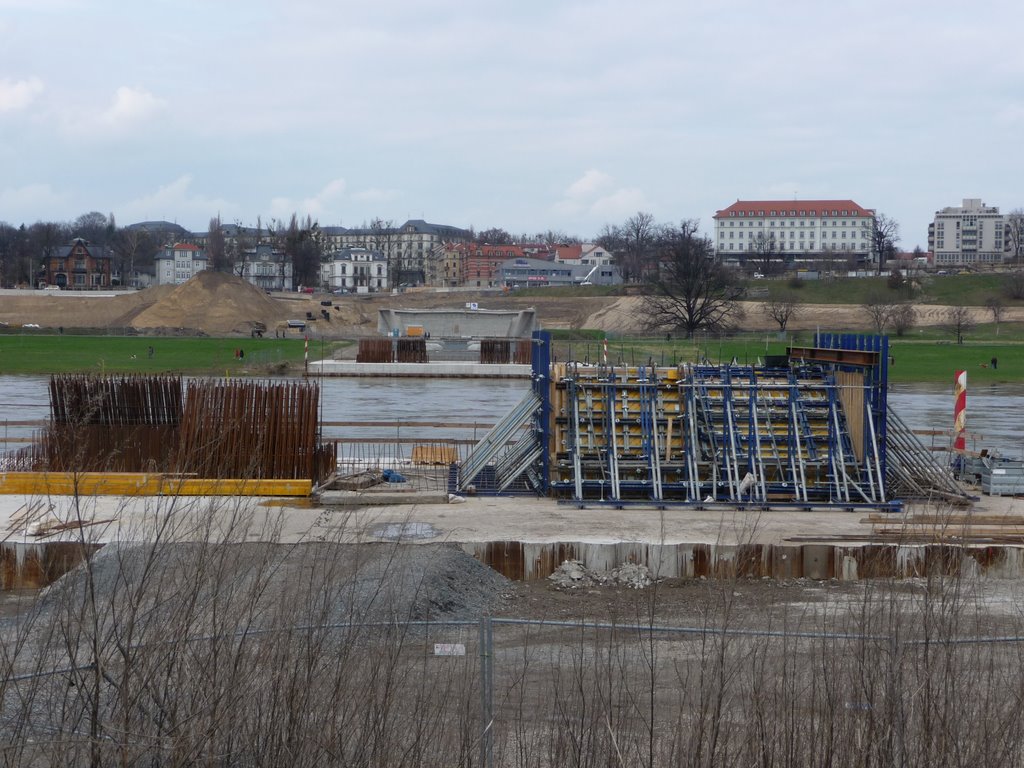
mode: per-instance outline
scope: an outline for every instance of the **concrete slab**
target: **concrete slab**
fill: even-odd
[[[350,491],[346,490],[332,491],[324,491],[319,495],[318,502],[320,506],[329,507],[354,507],[403,505],[448,504],[448,493],[411,490],[383,490],[375,488],[362,491]]]
[[[397,538],[406,543],[453,543],[514,578],[543,578],[565,559],[581,559],[588,567],[604,569],[627,562],[643,563],[665,576],[693,576],[738,573],[761,576],[856,579],[867,576],[919,575],[938,563],[946,572],[987,571],[1014,578],[1024,576],[1024,546],[1012,543],[985,545],[957,544],[955,539],[922,543],[880,542],[872,537],[875,527],[864,512],[703,510],[644,507],[580,509],[548,499],[475,497],[459,503],[420,503],[401,505],[329,506],[298,499],[183,497],[30,497],[0,496],[0,542],[34,547],[49,542],[84,541],[94,545],[114,541],[227,541],[376,543],[395,540],[395,531],[415,531],[417,535]],[[987,518],[1024,515],[1024,500],[987,496],[972,511]],[[909,507],[908,514],[942,514],[941,508]],[[898,528],[903,518],[894,514],[890,524]],[[963,508],[945,511],[963,516]]]

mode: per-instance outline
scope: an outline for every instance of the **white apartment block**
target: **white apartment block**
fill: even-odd
[[[199,272],[208,268],[208,259],[204,252],[198,246],[187,243],[177,243],[166,248],[155,257],[155,281],[156,285],[179,284],[185,283]]]
[[[715,213],[714,247],[717,259],[741,263],[750,259],[757,259],[765,244],[771,244],[780,259],[803,259],[819,257],[823,254],[866,260],[871,256],[871,239],[875,212],[849,200],[799,200],[739,201]]]
[[[432,224],[422,220],[409,220],[399,226],[372,226],[353,229],[342,227],[321,227],[320,232],[325,250],[349,248],[361,248],[381,252],[398,272],[392,277],[396,285],[401,284],[417,285],[427,283],[430,260],[437,258],[441,248],[444,244],[469,242],[472,238],[471,231],[447,225]]]
[[[342,290],[352,293],[382,292],[388,290],[388,259],[382,252],[361,248],[349,248],[335,252],[321,266],[321,284],[332,291]]]
[[[934,263],[936,267],[953,266],[966,266],[999,263],[1005,259],[1005,238],[1006,218],[999,213],[998,207],[986,206],[980,198],[963,199],[963,205],[959,207],[946,207],[936,212],[934,220],[928,230],[928,247],[934,254]]]

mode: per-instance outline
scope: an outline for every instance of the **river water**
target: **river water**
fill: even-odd
[[[483,379],[333,378],[322,379],[322,422],[400,422],[399,427],[324,427],[326,438],[358,436],[374,440],[404,438],[476,440],[484,434],[487,425],[509,411],[521,398],[530,384],[525,380]],[[968,431],[980,436],[971,448],[985,448],[1013,458],[1024,458],[1024,383],[968,389]],[[41,421],[49,418],[47,376],[0,376],[0,452],[20,447],[12,439],[29,437],[37,427],[10,423],[20,421]],[[912,429],[951,429],[953,404],[952,386],[929,384],[896,384],[890,388],[889,403]],[[407,422],[437,422],[466,425],[458,428],[410,427]],[[949,441],[937,436],[936,446]]]

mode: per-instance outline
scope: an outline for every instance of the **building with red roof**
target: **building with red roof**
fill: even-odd
[[[870,261],[872,248],[872,235],[875,211],[848,200],[741,200],[715,213],[714,247],[717,259],[739,262],[761,259],[767,248],[781,260],[805,260],[826,254],[859,261]]]

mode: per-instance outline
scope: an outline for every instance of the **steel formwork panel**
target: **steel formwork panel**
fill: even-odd
[[[869,459],[878,459],[877,447],[864,453],[865,461],[857,460],[834,378],[823,367],[807,366],[792,370],[730,366],[654,367],[620,368],[572,365],[564,367],[553,383],[553,432],[558,436],[551,464],[551,488],[558,495],[578,501],[595,500],[610,502],[647,499],[659,502],[691,504],[717,502],[769,505],[776,503],[829,503],[845,505],[885,505],[884,490]]]

